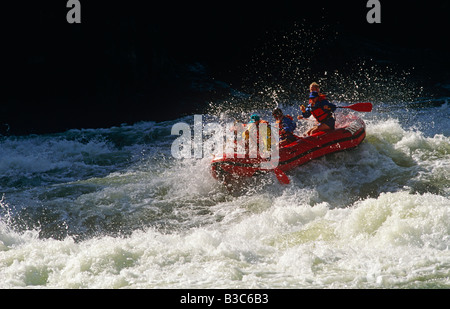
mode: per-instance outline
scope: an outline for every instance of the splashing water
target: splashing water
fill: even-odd
[[[408,81],[408,73],[358,58],[352,74],[329,69],[316,79],[336,103],[370,99],[374,104],[374,111],[360,115],[367,124],[367,138],[357,149],[328,155],[289,172],[291,183],[285,186],[279,184],[273,174],[246,181],[238,194],[231,194],[210,175],[210,158],[177,160],[171,156],[170,149],[175,137],[171,135],[171,127],[178,122],[193,124],[193,116],[159,123],[145,122],[113,128],[72,130],[58,134],[0,138],[0,287],[93,288],[448,288],[450,275],[450,140],[448,103],[432,98],[421,98],[421,90]],[[259,74],[250,74],[258,66],[250,67],[248,84],[224,101],[212,102],[204,115],[205,121],[230,122],[236,119],[245,123],[252,111],[271,121],[271,108],[278,105],[295,117],[312,78],[311,64],[320,50],[302,53],[296,49],[301,44],[330,44],[320,40],[310,41],[311,35],[320,35],[320,30],[299,29],[282,36],[275,36],[276,45],[284,56],[273,60],[261,48]],[[298,131],[305,131],[312,123],[298,122]],[[384,97],[386,88],[399,97]],[[275,72],[273,67],[282,67],[283,71]]]

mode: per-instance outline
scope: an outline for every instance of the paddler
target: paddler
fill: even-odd
[[[272,113],[273,117],[274,117],[279,128],[280,146],[282,146],[290,143],[296,140],[297,139],[293,133],[296,128],[296,124],[293,120],[292,116],[288,115],[284,115],[281,109],[279,108],[275,108]]]
[[[320,92],[320,87],[318,83],[317,82],[313,82],[312,84],[311,82],[309,89],[310,87],[310,92],[317,92],[319,94],[319,98],[322,100],[325,100],[326,99],[326,95],[321,93]]]
[[[337,106],[331,103],[322,96],[316,91],[312,91],[309,95],[309,103],[307,107],[303,105],[300,106],[302,113],[303,118],[309,118],[312,114],[320,124],[316,126],[307,131],[306,135],[311,135],[320,131],[335,130],[335,119],[333,113],[336,110]]]
[[[250,120],[246,127],[245,131],[243,133],[243,137],[245,141],[249,140],[250,136],[250,132],[254,127],[256,130],[256,141],[255,139],[256,145],[259,145],[259,140],[260,136],[259,125],[264,122],[267,126],[267,133],[265,137],[261,137],[263,138],[262,140],[267,150],[270,151],[271,139],[271,130],[270,126],[268,122],[264,120],[261,120],[260,116],[258,114],[255,114],[251,115]]]

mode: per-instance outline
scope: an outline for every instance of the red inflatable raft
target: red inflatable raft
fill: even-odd
[[[281,183],[280,174],[286,178],[286,183],[290,182],[283,173],[312,160],[328,154],[353,148],[359,145],[365,139],[365,124],[362,119],[352,114],[346,115],[339,114],[336,120],[336,129],[331,131],[323,132],[319,132],[311,136],[303,137],[297,137],[297,140],[285,146],[279,148],[278,164],[272,168]],[[215,157],[211,163],[212,175],[217,179],[226,183],[244,177],[251,177],[263,173],[268,173],[271,169],[263,168],[261,163],[269,161],[268,159],[244,157],[240,159],[237,155],[229,156],[224,155],[219,157]]]

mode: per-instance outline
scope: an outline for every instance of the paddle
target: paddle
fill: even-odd
[[[347,108],[351,109],[355,111],[362,112],[371,112],[372,110],[372,103],[368,102],[364,102],[366,103],[356,103],[352,105],[346,106],[338,106],[338,108]]]
[[[360,112],[371,112],[372,110],[372,103],[368,102],[363,102],[365,103],[357,103],[347,106],[338,106],[338,108],[347,108]],[[291,182],[290,181],[287,175],[282,171],[278,168],[276,167],[274,168],[273,169],[275,174],[278,180],[281,184],[288,184]]]
[[[281,184],[289,184],[290,182],[290,181],[287,175],[282,171],[278,168],[273,168],[274,172],[278,180]]]

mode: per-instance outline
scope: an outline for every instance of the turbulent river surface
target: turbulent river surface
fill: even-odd
[[[288,172],[290,185],[281,185],[273,174],[264,175],[244,184],[237,193],[230,193],[210,175],[210,158],[176,159],[171,155],[171,145],[177,136],[171,135],[172,126],[181,121],[193,125],[193,115],[165,122],[145,122],[108,128],[74,130],[53,134],[0,137],[0,288],[26,287],[63,288],[450,288],[450,111],[446,98],[434,100],[424,98],[420,101],[378,102],[371,113],[357,113],[367,125],[367,137],[360,146],[352,150],[328,155]],[[300,113],[296,104],[282,107],[295,117]],[[210,116],[224,122],[233,120],[225,113]],[[299,134],[311,123],[298,121]],[[270,109],[257,109],[262,114],[270,115]]]

